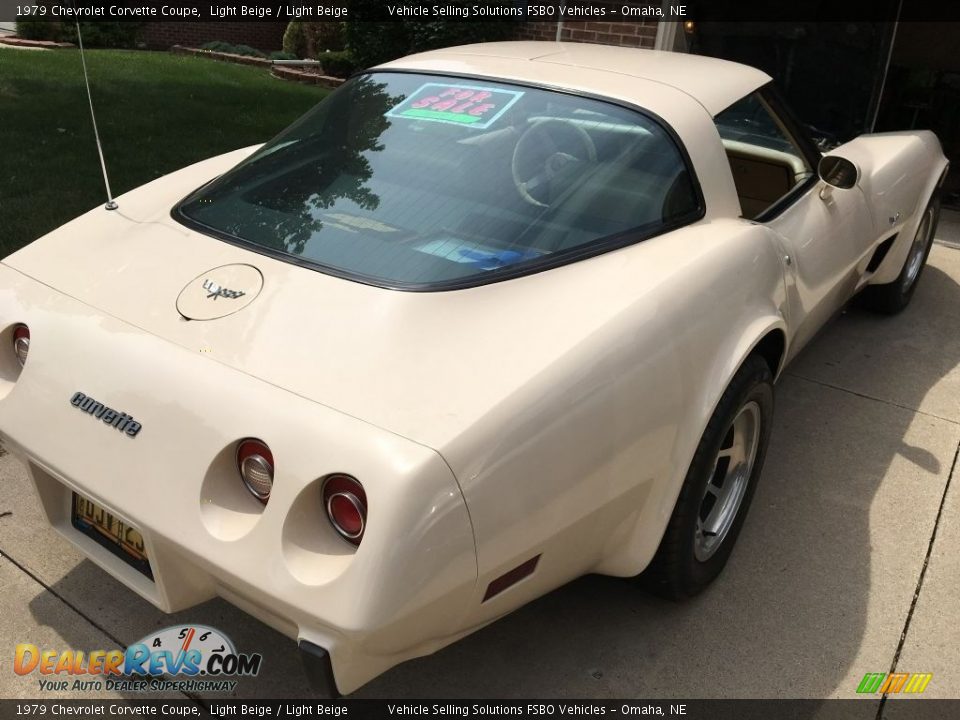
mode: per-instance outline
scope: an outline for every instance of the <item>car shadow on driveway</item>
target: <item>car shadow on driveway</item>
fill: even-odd
[[[581,578],[435,654],[402,664],[356,692],[354,698],[558,697],[583,698],[810,697],[852,696],[864,672],[887,672],[894,656],[920,573],[959,433],[960,411],[937,397],[955,387],[960,359],[960,285],[938,266],[927,266],[911,308],[891,319],[851,309],[836,317],[787,370],[778,385],[775,427],[762,481],[730,564],[717,582],[698,598],[677,605],[646,594],[630,580],[596,576]],[[265,655],[262,673],[239,684],[238,697],[306,697],[309,693],[292,642],[218,599],[170,617],[161,613],[84,560],[52,588],[123,643],[133,642],[153,629],[183,623],[205,623],[227,632],[241,652],[261,652]],[[44,602],[30,604],[38,623],[54,623]],[[937,261],[960,279],[960,255]],[[71,628],[56,628],[70,641]]]

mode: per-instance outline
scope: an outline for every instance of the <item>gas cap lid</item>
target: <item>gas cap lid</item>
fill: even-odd
[[[256,298],[263,286],[263,278],[261,273],[256,267],[245,264],[232,264],[214,268],[199,275],[184,287],[177,299],[177,310],[183,317],[193,320],[208,320],[221,318],[234,313],[245,307]]]

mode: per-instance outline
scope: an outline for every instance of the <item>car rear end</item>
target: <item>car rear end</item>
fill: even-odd
[[[60,292],[5,265],[0,265],[0,440],[25,462],[51,525],[103,569],[164,611],[176,612],[218,595],[310,648],[328,653],[339,692],[349,692],[401,660],[429,652],[458,630],[476,582],[476,560],[469,518],[457,483],[441,456],[432,450],[155,335]],[[273,481],[266,499],[250,491],[237,464],[240,451],[269,456]],[[343,498],[359,499],[364,516],[359,536]],[[346,513],[338,529],[328,513],[338,510]]]

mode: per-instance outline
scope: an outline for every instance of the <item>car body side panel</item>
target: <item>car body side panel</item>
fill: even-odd
[[[863,257],[868,259],[877,242],[877,236],[866,198],[860,189],[835,190],[818,181],[779,216],[767,223],[767,227],[778,235],[790,262],[785,267],[788,297],[787,319],[790,330],[790,359],[797,353],[854,293],[862,275]]]
[[[897,239],[882,263],[872,275],[865,279],[872,284],[881,284],[894,281],[900,272],[920,221],[922,213],[947,164],[938,139],[931,131],[904,131],[861,136],[837,148],[833,152],[854,162],[860,170],[859,186],[867,200],[876,230],[874,247],[894,233],[898,233]],[[865,270],[869,257],[870,252],[863,259],[861,270]]]
[[[441,448],[459,480],[470,510],[478,546],[479,596],[492,579],[540,553],[537,575],[478,608],[478,624],[587,571],[631,576],[644,568],[658,546],[694,450],[722,392],[751,348],[771,329],[785,330],[780,311],[786,301],[779,252],[769,230],[738,220],[702,224],[644,243],[645,248],[609,254],[591,286],[567,285],[568,294],[602,307],[618,301],[618,312],[485,415],[472,429]]]

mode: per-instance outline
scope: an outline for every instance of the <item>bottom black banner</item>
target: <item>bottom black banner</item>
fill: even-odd
[[[698,720],[795,720],[805,719],[830,720],[898,718],[923,720],[960,717],[960,700],[906,699],[886,700],[876,697],[853,700],[568,700],[438,700],[408,701],[373,700],[101,700],[0,700],[0,719],[64,717],[77,718],[115,717],[138,718],[158,717],[203,718],[308,718],[341,717],[354,719],[408,717],[495,717],[512,716],[530,718],[604,717],[608,718],[655,717],[691,718]]]

